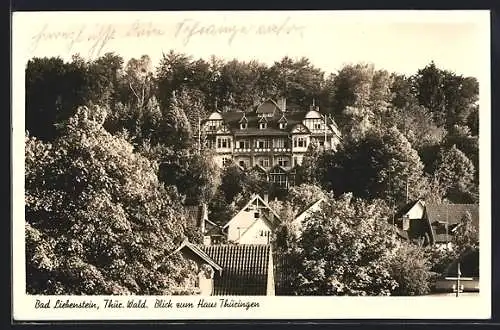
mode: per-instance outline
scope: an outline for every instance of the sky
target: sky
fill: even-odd
[[[375,68],[406,74],[413,74],[433,60],[438,67],[464,75],[478,77],[484,73],[484,60],[489,61],[489,13],[485,11],[302,11],[218,12],[74,12],[14,13],[13,24],[13,43],[17,54],[26,60],[35,56],[59,56],[69,60],[73,54],[78,53],[86,58],[94,58],[112,50],[126,59],[148,54],[156,65],[164,52],[171,50],[207,60],[212,54],[225,59],[254,60],[270,64],[286,56],[294,58],[308,57],[313,65],[328,73],[336,72],[344,65],[354,63],[373,63]]]

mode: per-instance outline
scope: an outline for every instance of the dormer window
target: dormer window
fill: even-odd
[[[259,129],[265,129],[267,128],[267,124],[266,122],[262,122],[260,123],[259,124]]]
[[[286,123],[284,122],[280,123],[279,124],[279,128],[281,129],[285,129],[286,127]]]
[[[242,122],[241,124],[240,122],[240,129],[247,129],[248,124],[246,122]]]

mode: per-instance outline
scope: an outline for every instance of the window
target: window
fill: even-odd
[[[255,212],[254,214],[254,218],[257,219],[260,217],[260,213],[259,212]]]
[[[274,147],[277,148],[285,148],[286,146],[286,140],[284,139],[278,139],[274,140]]]
[[[297,137],[294,141],[294,147],[306,147],[306,141],[305,137]]]
[[[320,140],[319,143],[320,146],[324,146],[325,142],[322,140]]]
[[[216,143],[215,139],[211,140],[213,139],[210,139],[206,141],[206,144],[207,148],[212,149],[214,149],[216,145]]]
[[[266,129],[267,127],[267,123],[263,122],[264,123],[259,123],[259,129]]]
[[[217,147],[220,148],[230,148],[231,146],[231,142],[229,138],[219,138],[218,140]]]
[[[249,148],[249,144],[247,140],[242,140],[238,141],[238,146],[240,149],[244,149]]]
[[[269,140],[257,140],[256,145],[257,148],[269,148]]]
[[[223,157],[222,159],[222,163],[224,167],[225,166],[227,165],[231,162],[231,158],[227,157]]]
[[[286,128],[286,124],[287,123],[283,122],[279,124],[279,128],[282,129]]]
[[[245,167],[245,162],[241,160],[240,159],[239,164],[241,167]]]
[[[282,187],[287,185],[287,178],[285,174],[271,174],[270,177],[270,181],[273,183],[277,184],[278,186],[282,186]]]
[[[270,165],[269,159],[268,158],[264,158],[259,160],[259,165],[263,167],[269,167]]]
[[[287,158],[283,157],[278,157],[277,160],[277,164],[280,166],[287,167],[289,162]]]
[[[314,130],[320,130],[321,128],[321,124],[319,123],[314,123],[313,128],[314,126]]]
[[[246,129],[247,127],[247,123],[240,123],[240,129]]]
[[[298,163],[298,159],[299,158],[295,157],[293,159],[294,166],[300,165]]]

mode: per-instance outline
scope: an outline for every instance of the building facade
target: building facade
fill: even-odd
[[[286,188],[293,183],[294,167],[301,165],[305,154],[311,144],[316,144],[319,148],[336,150],[341,138],[340,132],[337,125],[333,119],[319,112],[319,107],[313,105],[307,110],[286,104],[286,99],[282,98],[277,102],[270,99],[248,111],[213,112],[207,119],[202,122],[201,129],[205,146],[214,150],[216,161],[221,167],[230,162],[234,163],[245,169],[256,169],[265,174],[269,181],[280,187]]]

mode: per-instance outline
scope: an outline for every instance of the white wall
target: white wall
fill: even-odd
[[[254,223],[241,237],[238,243],[243,244],[269,244],[270,241],[271,229],[266,222],[262,219],[257,219]],[[262,232],[265,235],[261,235]]]
[[[242,211],[234,217],[228,227],[228,241],[235,241],[239,240],[241,233],[242,235],[255,220],[254,215],[255,212],[253,211]]]

